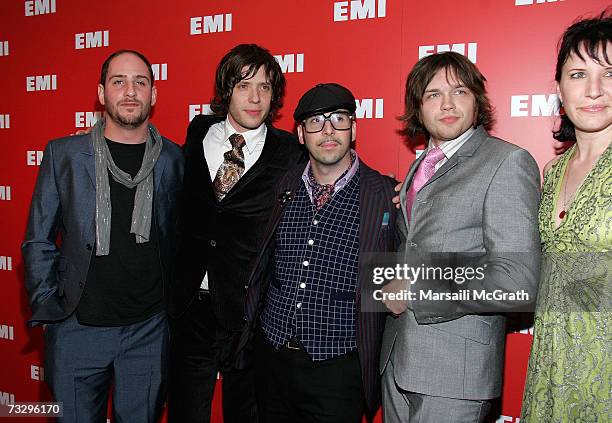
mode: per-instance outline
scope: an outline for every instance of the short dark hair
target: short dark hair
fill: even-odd
[[[581,20],[568,27],[562,36],[558,44],[558,53],[555,74],[555,79],[558,84],[561,80],[563,67],[572,53],[581,59],[585,59],[582,54],[581,49],[593,60],[599,64],[607,63],[608,65],[612,65],[612,57],[608,57],[606,49],[607,44],[612,42],[612,6],[603,11],[600,15],[595,18]],[[574,125],[566,114],[561,114],[559,128],[553,131],[553,137],[559,141],[575,141],[576,137]]]
[[[276,117],[278,110],[282,107],[285,90],[286,82],[280,66],[268,50],[255,44],[240,44],[231,49],[221,60],[216,70],[215,87],[215,94],[210,107],[214,114],[225,117],[228,112],[234,86],[242,80],[250,78],[263,66],[272,88],[272,95],[270,112],[265,121],[270,124]],[[247,67],[247,72],[243,74],[243,67]]]
[[[100,82],[101,86],[105,86],[108,70],[110,63],[114,58],[124,54],[131,54],[136,56],[142,60],[145,64],[149,72],[150,80],[152,86],[154,83],[154,77],[152,67],[148,59],[141,53],[137,51],[133,50],[126,49],[122,49],[115,52],[110,55],[104,62],[101,69]]]
[[[486,80],[477,67],[464,56],[455,52],[444,52],[425,57],[418,61],[407,77],[405,91],[405,109],[404,114],[398,118],[405,123],[404,133],[410,137],[414,137],[420,133],[428,135],[427,130],[422,123],[421,112],[423,96],[428,85],[439,70],[445,69],[447,77],[451,74],[474,94],[476,100],[477,114],[475,126],[482,125],[485,129],[490,130],[494,123],[493,108],[486,94],[485,84]]]

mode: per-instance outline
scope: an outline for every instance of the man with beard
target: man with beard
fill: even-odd
[[[246,313],[249,324],[241,339],[238,356],[247,356],[254,337],[256,380],[259,407],[263,422],[361,422],[363,411],[376,411],[380,392],[380,382],[377,369],[384,318],[384,313],[361,313],[361,290],[368,274],[359,270],[366,253],[394,251],[395,208],[392,203],[394,180],[381,175],[367,166],[350,147],[356,136],[355,99],[349,90],[335,83],[318,84],[303,95],[294,114],[300,142],[306,146],[311,160],[291,169],[277,187],[277,198],[264,237],[264,249],[256,261],[256,266],[248,285]]]
[[[141,53],[123,49],[112,54],[102,66],[98,97],[106,112],[105,118],[95,125],[90,134],[53,140],[47,145],[35,187],[25,239],[22,247],[25,265],[25,282],[30,298],[32,313],[29,325],[43,324],[46,347],[45,362],[46,377],[55,400],[63,403],[63,422],[105,421],[109,388],[114,381],[113,412],[115,421],[156,422],[164,403],[168,334],[164,294],[164,287],[168,280],[169,258],[174,250],[176,196],[182,179],[183,161],[179,147],[161,135],[149,121],[149,114],[157,96],[151,65]]]
[[[185,175],[183,189],[184,208],[180,217],[180,242],[172,292],[171,349],[169,399],[169,421],[173,423],[200,423],[210,421],[212,398],[218,372],[222,374],[223,414],[225,423],[258,422],[252,369],[236,370],[233,361],[233,354],[244,323],[244,305],[247,282],[253,260],[259,252],[261,235],[276,198],[273,187],[291,166],[303,159],[303,154],[294,136],[271,125],[281,106],[285,88],[285,80],[279,65],[269,51],[255,44],[241,44],[229,51],[222,59],[216,71],[215,97],[211,103],[214,116],[197,115],[190,123],[184,148],[185,158]]]

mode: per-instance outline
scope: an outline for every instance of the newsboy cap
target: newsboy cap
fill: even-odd
[[[321,83],[310,89],[301,97],[293,115],[295,121],[300,121],[309,116],[325,112],[341,109],[345,109],[352,113],[356,111],[356,105],[354,96],[348,89],[336,83]]]

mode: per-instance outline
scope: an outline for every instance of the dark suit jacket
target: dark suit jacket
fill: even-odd
[[[395,228],[396,218],[396,209],[391,200],[395,194],[393,189],[396,183],[394,179],[384,176],[370,168],[361,161],[359,169],[360,175],[359,272],[356,296],[357,330],[357,342],[367,406],[372,410],[376,410],[380,395],[380,380],[378,369],[382,333],[384,328],[385,313],[361,312],[361,287],[368,285],[369,273],[363,271],[365,253],[390,252],[394,251],[397,243]],[[253,272],[250,277],[245,312],[248,325],[243,332],[237,351],[237,368],[243,368],[249,365],[253,339],[257,330],[259,317],[263,308],[270,280],[274,273],[274,264],[275,232],[290,197],[287,193],[295,193],[301,182],[305,164],[300,164],[289,171],[277,187],[277,193],[271,218],[266,228],[263,249],[257,258]],[[387,213],[388,221],[383,226],[384,214]]]
[[[240,331],[244,324],[244,301],[247,279],[251,271],[251,263],[259,252],[264,225],[268,221],[275,197],[273,187],[289,168],[300,161],[304,161],[304,154],[295,137],[287,132],[268,126],[264,148],[258,160],[240,179],[222,201],[218,202],[215,197],[202,142],[211,125],[223,121],[219,117],[198,115],[190,123],[185,144],[183,148],[185,159],[185,174],[183,186],[183,199],[185,206],[179,219],[180,238],[176,267],[173,276],[171,315],[178,317],[183,313],[194,298],[206,272],[215,315],[220,325],[229,331]]]
[[[67,317],[76,309],[84,289],[91,258],[95,251],[95,168],[92,142],[89,134],[58,139],[50,142],[46,147],[34,190],[26,233],[22,248],[25,266],[25,284],[29,294],[32,316],[28,323],[32,325],[39,323],[59,321]],[[183,159],[179,147],[168,139],[163,138],[163,147],[154,169],[154,223],[157,227],[159,239],[160,259],[163,272],[162,278],[164,282],[168,281],[174,242],[177,203],[183,171]],[[61,246],[57,244],[58,233],[61,239]]]

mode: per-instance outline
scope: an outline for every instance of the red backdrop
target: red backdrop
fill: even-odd
[[[171,2],[160,0],[113,0],[85,2],[74,0],[13,0],[0,3],[0,287],[0,403],[49,400],[42,367],[42,330],[25,328],[29,312],[23,282],[23,265],[20,251],[31,194],[45,142],[89,125],[101,108],[97,103],[96,90],[101,62],[114,50],[124,48],[140,50],[155,64],[159,96],[152,120],[164,135],[182,144],[188,122],[193,114],[205,112],[213,92],[214,69],[225,52],[238,43],[251,42],[266,46],[281,61],[288,83],[285,105],[277,126],[292,131],[292,112],[302,92],[319,82],[338,82],[351,88],[359,102],[357,151],[370,166],[402,178],[416,154],[398,134],[404,84],[407,73],[421,55],[451,49],[468,55],[488,78],[490,96],[498,112],[495,134],[528,149],[541,166],[554,155],[550,131],[555,121],[555,85],[553,79],[556,43],[563,29],[579,17],[599,12],[608,4],[608,0],[359,0],[355,1],[295,0],[186,0]],[[498,422],[517,422],[531,337],[528,329],[508,335],[504,389]],[[221,421],[217,396],[214,421]]]

